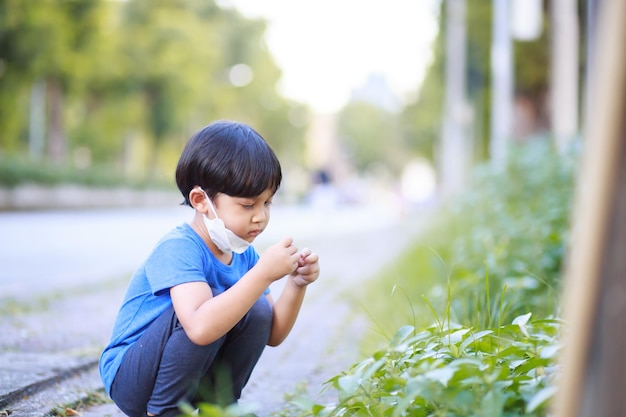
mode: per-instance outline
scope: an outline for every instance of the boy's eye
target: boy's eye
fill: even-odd
[[[255,206],[252,204],[245,204],[242,206],[246,209],[251,209]]]

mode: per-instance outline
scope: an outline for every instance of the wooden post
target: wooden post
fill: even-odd
[[[624,393],[626,378],[626,334],[624,320],[626,316],[626,118],[626,23],[626,1],[604,1],[600,9],[593,63],[595,78],[589,104],[590,116],[584,143],[582,167],[573,219],[574,231],[564,282],[563,305],[567,329],[565,337],[559,390],[553,404],[556,417],[573,417],[578,416],[609,417],[626,415],[626,397]]]

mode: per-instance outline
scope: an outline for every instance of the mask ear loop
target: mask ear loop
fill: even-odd
[[[207,193],[200,187],[198,187],[200,191],[202,191],[204,194],[208,204],[212,211],[216,219],[220,219],[219,218],[213,205]]]

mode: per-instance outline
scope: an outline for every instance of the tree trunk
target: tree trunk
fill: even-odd
[[[466,99],[466,43],[465,0],[448,0],[445,5],[446,9],[445,56],[446,63],[445,84],[444,115],[442,137],[440,148],[440,155],[441,195],[446,198],[458,192],[464,185],[470,157],[473,152],[472,147],[467,143],[468,133],[467,123],[469,111]]]
[[[45,115],[46,101],[46,84],[45,80],[39,80],[31,87],[29,125],[29,154],[31,159],[38,160],[42,158],[44,151],[45,135],[46,119]]]
[[[509,0],[493,0],[493,11],[492,20],[493,30],[491,52],[492,87],[491,92],[491,114],[490,157],[495,164],[504,165],[508,146],[512,133],[513,91],[513,63]]]
[[[48,134],[48,156],[51,161],[57,163],[61,163],[65,162],[67,155],[67,142],[64,131],[63,112],[63,93],[61,84],[58,79],[53,78],[48,80],[48,100],[49,105]]]
[[[559,149],[565,149],[577,135],[578,131],[579,96],[578,92],[579,52],[579,32],[577,16],[577,0],[553,0],[551,13],[553,26],[552,39],[552,93],[551,106],[552,128],[556,143]]]

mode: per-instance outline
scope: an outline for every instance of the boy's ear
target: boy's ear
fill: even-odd
[[[190,191],[189,198],[190,203],[193,208],[199,211],[203,212],[207,210],[206,203],[206,198],[205,194],[199,187],[195,187]]]

